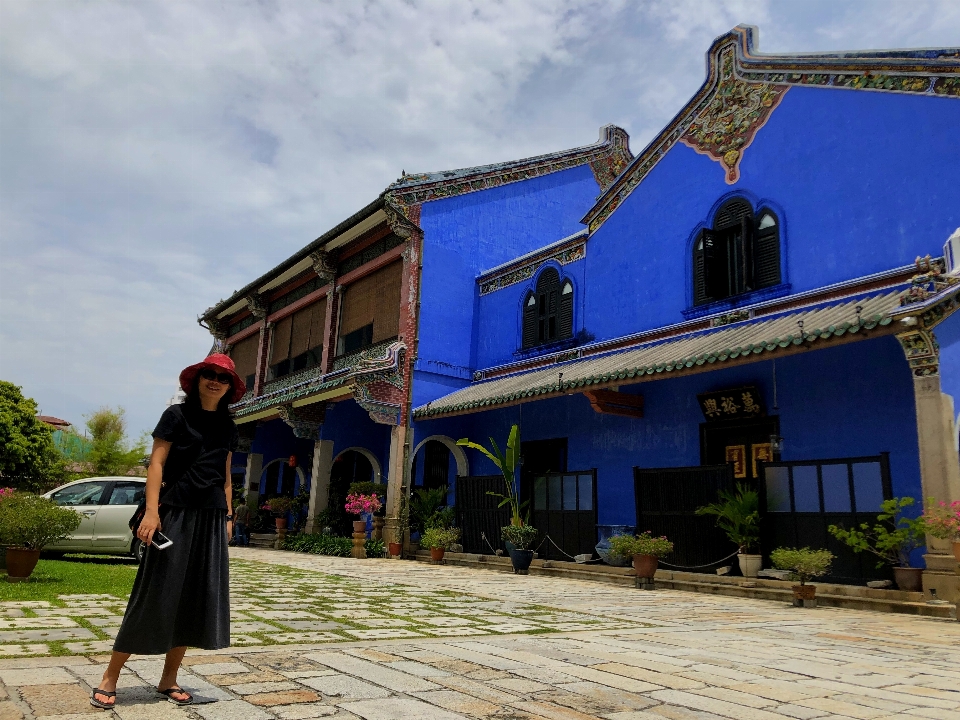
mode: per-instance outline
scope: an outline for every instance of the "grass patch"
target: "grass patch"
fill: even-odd
[[[127,559],[87,556],[57,560],[41,559],[30,578],[26,582],[13,583],[0,579],[0,601],[25,601],[42,600],[51,601],[58,605],[63,605],[57,599],[59,595],[78,594],[109,594],[125,600],[130,594],[137,571],[137,564]]]

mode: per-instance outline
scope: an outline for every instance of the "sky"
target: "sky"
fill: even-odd
[[[611,122],[627,129],[635,154],[677,113],[705,79],[704,54],[714,38],[740,23],[759,26],[759,50],[772,53],[950,46],[960,43],[960,0],[437,0],[161,1],[0,0],[0,378],[21,386],[43,411],[82,426],[85,416],[102,406],[125,408],[132,436],[154,427],[183,367],[203,359],[212,342],[197,316],[377,197],[402,172],[436,171],[521,158],[596,142],[600,127]]]

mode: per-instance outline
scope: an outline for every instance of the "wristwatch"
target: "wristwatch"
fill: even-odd
[[[226,515],[226,519],[227,521],[231,521],[234,519],[233,514],[228,514]]]

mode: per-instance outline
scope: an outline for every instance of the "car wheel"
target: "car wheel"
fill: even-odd
[[[142,564],[146,553],[146,545],[136,537],[133,541],[131,548],[131,553],[138,563],[138,564]]]

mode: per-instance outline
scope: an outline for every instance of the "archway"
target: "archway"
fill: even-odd
[[[469,476],[469,464],[464,450],[450,437],[441,435],[432,435],[416,444],[410,466],[411,517],[424,517],[430,514],[432,508],[453,507],[455,500],[455,482],[456,476]],[[438,497],[435,493],[428,492],[448,488],[446,495]],[[423,530],[419,527],[413,527],[414,531]],[[414,518],[414,525],[419,522]]]
[[[449,452],[456,465],[456,476],[469,476],[469,463],[464,449],[456,444],[454,440],[448,436],[438,435],[432,435],[422,440],[416,445],[411,458],[411,478],[414,477],[413,466],[421,449],[428,443],[441,443]]]
[[[262,468],[259,498],[263,501],[278,496],[294,497],[298,488],[306,490],[306,477],[302,468],[298,467],[293,468],[289,467],[288,458],[280,458],[272,461]]]
[[[349,536],[352,531],[351,522],[353,518],[346,513],[344,508],[350,485],[356,482],[368,482],[381,483],[380,465],[375,456],[367,448],[353,447],[340,452],[335,458],[331,469],[327,511],[327,517],[324,524],[329,526],[336,535]]]

